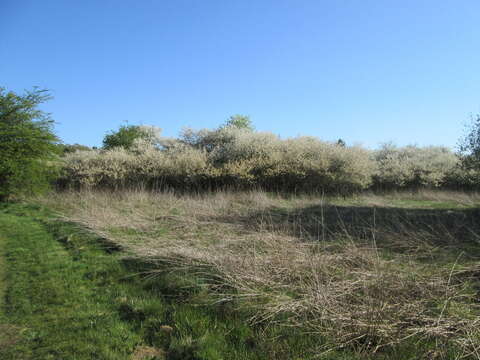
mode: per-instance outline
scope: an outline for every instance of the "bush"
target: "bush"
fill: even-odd
[[[268,170],[264,179],[267,183],[274,184],[280,189],[308,191],[321,191],[346,194],[368,188],[375,166],[368,151],[359,147],[341,147],[335,144],[321,141],[313,137],[299,137],[282,141],[274,163]]]
[[[60,181],[62,185],[78,188],[88,188],[97,187],[118,189],[124,187],[141,187],[158,188],[164,186],[174,186],[182,188],[194,186],[207,176],[207,160],[206,155],[203,151],[182,145],[171,147],[165,150],[159,150],[147,144],[137,144],[135,151],[129,151],[121,147],[105,150],[79,151],[68,154],[64,157],[64,175]]]
[[[134,146],[137,141],[145,141],[154,144],[157,142],[160,135],[160,129],[155,127],[150,126],[128,125],[120,126],[120,127],[117,131],[113,131],[109,134],[106,135],[103,141],[103,148],[107,150],[112,149],[117,147],[121,147],[125,149],[130,149]]]
[[[238,114],[230,117],[229,118],[220,128],[220,129],[225,128],[234,128],[247,130],[252,131],[254,131],[254,127],[251,120],[248,116]]]
[[[444,185],[447,176],[457,168],[459,161],[458,157],[451,151],[448,148],[431,146],[427,147],[408,146],[399,148],[391,144],[384,144],[381,148],[373,153],[377,165],[377,169],[373,177],[374,188],[387,189],[429,187],[435,188]]]
[[[106,186],[111,187],[139,185],[152,187],[171,186],[182,189],[216,188],[227,187],[244,188],[261,187],[266,189],[282,191],[321,191],[345,193],[364,189],[369,185],[375,166],[368,151],[358,147],[344,147],[307,137],[283,140],[274,134],[262,132],[254,132],[249,129],[230,126],[212,130],[193,131],[188,129],[184,130],[178,142],[170,140],[159,149],[146,143],[139,143],[129,151],[119,148],[95,152],[79,152],[66,156],[66,182],[78,186]]]
[[[462,156],[462,165],[465,169],[472,170],[480,171],[480,115],[476,115],[471,118],[471,122],[467,129],[465,136],[460,140],[459,149]]]
[[[4,88],[0,88],[0,201],[24,194],[32,194],[45,190],[58,172],[57,155],[59,151],[58,140],[52,131],[53,123],[48,114],[38,109],[38,105],[50,99],[49,92],[35,88],[31,91],[27,91],[24,95],[19,95],[12,92],[7,92]]]
[[[447,187],[461,189],[475,189],[479,176],[475,170],[462,168],[459,157],[447,148],[434,146],[426,147],[410,146],[400,147],[390,144],[383,145],[379,150],[371,151],[358,146],[346,146],[344,142],[327,143],[314,137],[301,137],[282,139],[270,132],[256,132],[249,128],[234,126],[222,126],[213,130],[200,130],[184,129],[178,139],[158,139],[158,147],[148,140],[138,138],[128,150],[120,147],[101,151],[79,152],[66,156],[66,182],[78,186],[104,186],[116,188],[120,186],[172,186],[179,189],[192,189],[233,187],[238,188],[260,188],[277,191],[321,192],[347,194],[370,188],[381,190],[427,187],[432,188]]]
[[[68,153],[72,153],[78,151],[84,151],[91,150],[91,148],[87,146],[75,143],[76,144],[59,144],[59,152],[63,155],[64,155]]]

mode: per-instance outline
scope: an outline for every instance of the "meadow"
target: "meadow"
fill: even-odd
[[[95,296],[102,298],[110,322],[96,328],[88,337],[116,350],[117,354],[98,353],[96,358],[221,359],[479,359],[480,343],[478,293],[480,282],[478,275],[479,210],[480,194],[425,190],[414,192],[364,193],[346,197],[308,194],[286,194],[261,191],[224,191],[189,193],[170,191],[155,192],[138,189],[115,191],[91,190],[63,191],[30,200],[37,208],[7,208],[8,212],[35,215],[44,210],[42,222],[47,229],[67,227],[66,234],[53,237],[88,274],[80,278],[95,282]],[[119,355],[119,346],[110,343],[120,335],[129,337]],[[111,326],[113,338],[101,333],[102,326]],[[91,291],[92,284],[82,284],[83,291]],[[90,356],[88,345],[81,353]],[[65,326],[60,319],[54,327]],[[53,330],[50,323],[45,336]]]

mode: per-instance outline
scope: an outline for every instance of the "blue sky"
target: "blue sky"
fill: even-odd
[[[55,99],[42,107],[53,114],[58,135],[67,143],[99,145],[106,132],[116,128],[126,120],[132,124],[149,124],[161,127],[167,136],[177,136],[182,126],[213,128],[225,121],[228,116],[239,113],[250,116],[258,130],[271,131],[282,136],[311,135],[327,140],[345,139],[349,144],[360,143],[372,148],[388,140],[398,144],[443,145],[454,147],[470,114],[480,112],[480,0],[416,0],[311,0],[81,0],[0,0],[0,85],[17,92],[37,86],[51,89]]]

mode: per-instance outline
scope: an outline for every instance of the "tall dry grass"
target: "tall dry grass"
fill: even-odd
[[[134,255],[155,262],[157,269],[152,274],[178,271],[202,278],[214,302],[231,302],[249,311],[252,315],[250,321],[298,327],[307,334],[327,340],[311,352],[319,354],[335,349],[347,348],[373,353],[411,340],[435,343],[439,354],[445,354],[453,348],[457,357],[476,357],[480,344],[479,313],[476,289],[479,269],[475,262],[478,258],[473,249],[478,238],[474,222],[467,222],[477,215],[459,210],[427,210],[416,212],[388,207],[371,206],[368,201],[379,202],[378,198],[365,196],[354,205],[341,203],[342,200],[301,196],[282,197],[260,192],[222,192],[179,195],[172,192],[153,193],[142,191],[105,192],[84,191],[60,193],[42,200],[69,218],[118,243]],[[458,198],[454,193],[431,193],[423,193],[425,198]],[[463,193],[458,204],[460,208],[479,201]],[[446,215],[453,225],[440,227]]]

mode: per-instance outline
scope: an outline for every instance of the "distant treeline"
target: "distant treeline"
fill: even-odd
[[[461,156],[444,147],[431,146],[427,147],[410,146],[402,147],[386,144],[377,150],[369,150],[359,146],[346,146],[343,141],[333,143],[322,141],[313,137],[301,137],[282,139],[270,132],[257,132],[249,125],[235,126],[235,119],[218,129],[197,131],[186,128],[177,139],[162,138],[154,128],[127,126],[121,128],[129,137],[128,146],[121,146],[120,131],[107,136],[103,149],[81,150],[65,153],[63,160],[63,174],[58,182],[61,187],[88,188],[105,188],[116,189],[133,187],[162,188],[170,187],[185,190],[198,190],[228,188],[246,189],[255,188],[277,191],[321,192],[346,194],[368,189],[380,190],[413,189],[423,187],[474,190],[478,187],[480,177],[478,171],[470,170],[462,165]],[[131,137],[132,128],[143,136]],[[117,145],[110,147],[108,141]]]

